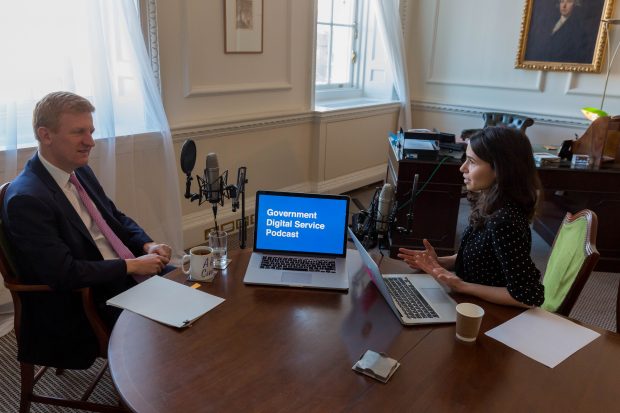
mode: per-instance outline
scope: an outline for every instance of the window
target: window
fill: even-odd
[[[359,15],[357,0],[319,0],[317,18],[316,83],[317,89],[341,88],[354,87],[357,66],[356,62],[359,49],[358,23]]]
[[[317,0],[317,7],[315,86],[315,101],[318,106],[330,102],[355,99],[375,99],[392,100],[392,80],[385,67],[386,61],[376,25],[373,2],[369,0]]]
[[[0,3],[0,38],[5,39],[0,45],[0,55],[8,64],[0,65],[0,151],[5,148],[19,148],[37,146],[31,124],[34,105],[44,94],[58,90],[72,91],[90,99],[97,109],[94,114],[96,127],[95,138],[104,138],[152,131],[151,116],[145,102],[145,87],[140,65],[139,53],[133,40],[135,33],[125,23],[135,17],[134,3],[73,0],[57,0],[50,2],[24,0]]]

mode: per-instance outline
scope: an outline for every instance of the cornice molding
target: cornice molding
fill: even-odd
[[[170,128],[175,141],[200,136],[218,136],[242,133],[252,131],[285,127],[312,122],[314,118],[313,112],[300,112],[300,113],[276,115],[257,115],[250,118],[223,119],[215,120],[211,122],[194,123],[178,124]]]
[[[507,109],[457,105],[424,101],[415,101],[411,100],[412,111],[419,111],[436,112],[463,115],[477,117],[482,117],[482,114],[488,112],[512,112],[514,111]],[[528,112],[519,111],[520,114],[530,117],[537,123],[566,127],[574,127],[587,128],[591,123],[579,117],[574,117]]]
[[[262,82],[238,84],[233,85],[197,86],[190,86],[188,83],[188,89],[184,92],[184,97],[188,98],[204,96],[221,95],[228,94],[241,93],[264,92],[275,91],[292,90],[292,84],[288,81],[285,82]]]
[[[403,36],[405,36],[405,33],[407,25],[406,26],[407,20],[407,12],[408,0],[400,0],[399,5],[399,11],[401,23],[401,29],[403,33]]]
[[[293,113],[269,114],[259,114],[244,118],[227,118],[215,119],[209,122],[201,122],[172,125],[171,130],[174,141],[181,141],[189,138],[204,137],[211,137],[243,133],[260,130],[294,126],[301,124],[347,120],[392,113],[400,109],[400,103],[390,103],[378,105],[353,108],[336,109],[324,112],[312,111],[305,111]]]

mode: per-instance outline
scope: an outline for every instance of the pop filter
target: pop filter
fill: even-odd
[[[196,160],[196,146],[193,140],[189,139],[183,143],[181,150],[180,161],[181,169],[186,175],[191,176]]]

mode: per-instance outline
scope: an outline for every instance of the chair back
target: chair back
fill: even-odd
[[[483,114],[483,118],[485,123],[483,128],[495,126],[505,127],[517,129],[525,134],[526,129],[534,124],[534,120],[526,116],[506,113],[488,112]],[[475,134],[481,131],[483,129],[466,129],[461,132],[461,138],[464,142]]]
[[[14,264],[12,258],[13,255],[11,246],[6,237],[2,219],[2,212],[6,190],[7,190],[10,183],[8,182],[0,185],[0,274],[3,276],[5,283],[16,284],[18,279],[16,266]]]
[[[543,280],[545,291],[545,298],[542,308],[562,315],[568,316],[586,282],[598,260],[600,255],[596,248],[597,216],[593,211],[585,209],[573,215],[567,213],[554,240],[549,260]]]
[[[13,253],[11,245],[6,236],[2,215],[5,195],[10,183],[6,182],[0,186],[0,274],[4,280],[4,284],[11,293],[14,309],[14,326],[16,337],[20,337],[21,306],[21,298],[18,291],[20,284],[17,268],[13,261]]]
[[[18,341],[20,336],[22,300],[19,293],[44,292],[52,292],[52,288],[47,285],[29,284],[24,284],[13,261],[13,253],[11,245],[6,236],[5,229],[2,220],[2,213],[5,195],[10,183],[8,182],[0,185],[0,272],[4,279],[4,284],[11,293],[13,299],[14,309],[14,327]],[[99,344],[99,352],[101,357],[107,357],[107,350],[110,332],[108,327],[98,314],[94,302],[93,293],[91,288],[81,288],[74,291],[81,296],[86,316],[90,323]]]
[[[506,113],[501,113],[489,112],[483,114],[483,118],[485,122],[484,127],[495,126],[500,126],[517,129],[524,133],[528,127],[534,125],[534,120],[526,116]]]

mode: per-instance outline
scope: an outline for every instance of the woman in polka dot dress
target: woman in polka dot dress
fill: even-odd
[[[499,127],[488,127],[471,137],[467,148],[466,159],[461,168],[472,206],[468,227],[465,231],[457,255],[438,257],[428,240],[424,240],[425,250],[417,251],[401,248],[398,255],[411,267],[432,275],[440,282],[450,287],[452,291],[472,295],[494,303],[527,307],[541,305],[544,299],[544,288],[540,281],[540,272],[535,266],[530,256],[531,248],[531,231],[529,225],[535,211],[540,185],[535,167],[531,145],[526,136],[517,130]]]

